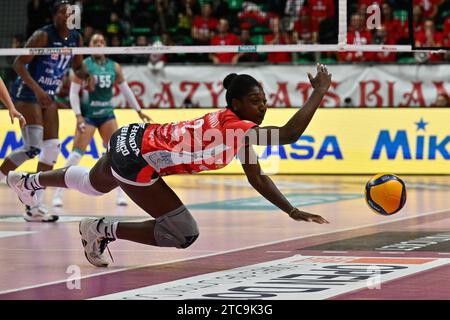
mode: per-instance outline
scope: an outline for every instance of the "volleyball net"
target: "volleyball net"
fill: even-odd
[[[98,8],[87,5],[70,11],[68,23],[74,28],[78,26],[86,38],[85,44],[93,33],[100,31],[107,36],[108,46],[103,48],[82,47],[70,48],[0,48],[0,56],[67,54],[83,55],[96,54],[123,55],[150,54],[198,54],[231,53],[267,53],[276,52],[297,53],[320,52],[405,52],[444,53],[448,47],[450,29],[450,11],[434,12],[435,25],[430,26],[430,17],[424,7],[419,13],[415,11],[419,1],[367,0],[289,0],[281,3],[285,4],[281,13],[259,1],[247,2],[240,0],[228,0],[228,14],[209,19],[205,30],[204,5],[210,2],[199,1],[199,16],[190,15],[190,28],[182,28],[183,19],[169,23],[170,13],[152,17],[153,7],[143,8],[141,1],[125,1],[124,15],[128,15],[128,22],[121,22],[117,8],[95,16]],[[13,29],[8,13],[8,6],[13,6],[15,13],[20,13],[20,4],[5,0],[3,5],[2,21],[6,21],[9,32]],[[33,21],[27,21],[27,33],[29,33]],[[170,9],[157,7],[156,11],[160,13]],[[244,33],[248,33],[248,39],[244,38]],[[156,18],[160,23],[152,23]],[[223,35],[234,34],[234,37]]]

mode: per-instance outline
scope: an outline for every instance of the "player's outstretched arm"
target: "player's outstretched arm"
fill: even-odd
[[[239,151],[238,155],[247,178],[251,186],[265,198],[286,213],[293,219],[297,221],[315,222],[321,224],[330,223],[322,217],[318,215],[311,214],[300,210],[292,206],[286,197],[281,192],[274,183],[268,176],[263,174],[257,157],[251,146],[245,146]]]
[[[331,78],[332,76],[324,65],[318,63],[317,68],[317,73],[314,78],[309,72],[308,75],[309,79],[314,90],[313,91],[308,100],[291,118],[284,126],[280,127],[272,126],[258,127],[251,129],[257,131],[252,133],[259,137],[265,137],[265,139],[258,138],[256,144],[260,145],[283,144],[291,144],[296,142],[306,129],[320,104],[331,83]],[[275,140],[270,137],[279,137]],[[274,130],[277,132],[272,132]]]
[[[118,83],[118,86],[120,91],[124,96],[128,103],[134,109],[135,109],[142,121],[147,122],[152,122],[152,119],[144,113],[143,113],[141,108],[134,94],[125,79],[121,68],[120,64],[116,63],[115,65],[116,75],[116,83]]]

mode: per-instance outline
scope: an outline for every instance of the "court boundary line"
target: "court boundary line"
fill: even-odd
[[[246,250],[261,247],[297,240],[342,232],[344,232],[371,227],[388,224],[401,221],[419,218],[422,217],[446,212],[450,211],[450,207],[445,209],[436,210],[413,216],[400,218],[394,220],[362,225],[355,227],[344,228],[328,232],[324,232],[303,236],[284,239],[251,246],[244,247],[230,250],[222,251],[215,253],[197,256],[196,257],[176,259],[163,262],[142,265],[126,268],[122,268],[98,273],[80,277],[81,278],[71,278],[70,281],[87,279],[89,278],[126,271],[156,266],[176,263],[198,259]],[[2,291],[0,291],[0,296],[6,294],[34,289],[47,286],[65,283],[69,280],[60,280],[43,283],[37,285],[27,286],[19,288]]]

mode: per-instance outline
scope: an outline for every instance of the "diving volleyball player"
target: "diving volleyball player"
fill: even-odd
[[[90,169],[74,166],[57,170],[28,174],[11,171],[6,182],[15,191],[22,202],[31,206],[36,200],[35,192],[45,187],[58,187],[74,189],[91,196],[100,196],[120,186],[137,205],[155,219],[138,222],[115,222],[104,219],[82,219],[79,227],[86,258],[92,265],[105,268],[110,262],[104,251],[108,243],[117,239],[126,240],[162,247],[188,248],[199,237],[199,229],[194,218],[176,194],[163,180],[163,176],[174,174],[192,173],[223,168],[238,154],[250,185],[264,197],[295,220],[313,222],[321,224],[329,222],[320,216],[308,213],[292,206],[267,175],[263,174],[252,145],[290,144],[296,142],[307,127],[320,104],[331,83],[331,75],[323,65],[317,65],[317,76],[308,75],[313,91],[308,100],[283,126],[259,127],[264,118],[267,108],[264,90],[258,81],[246,74],[229,74],[222,83],[226,89],[226,109],[207,114],[194,120],[162,124],[131,124],[118,129],[110,138],[108,152]]]

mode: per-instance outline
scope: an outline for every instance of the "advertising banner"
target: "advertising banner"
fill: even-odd
[[[124,72],[126,79],[137,96],[143,107],[150,108],[173,108],[182,106],[213,107],[225,107],[225,91],[222,85],[222,81],[229,73],[246,73],[252,75],[263,85],[269,106],[274,107],[299,107],[303,105],[311,93],[312,89],[307,76],[307,72],[315,74],[315,66],[294,66],[270,66],[246,67],[236,66],[167,66],[159,72],[153,72],[145,66],[124,66]],[[332,85],[323,102],[323,107],[342,107],[348,104],[356,106],[371,107],[423,107],[432,105],[435,101],[438,93],[450,94],[450,65],[331,65],[327,68],[332,74]],[[116,87],[114,102],[115,106],[122,107],[127,106],[125,100]]]
[[[318,110],[304,134],[294,144],[255,147],[265,174],[370,174],[382,172],[390,172],[400,174],[450,174],[450,109],[347,109],[323,108]],[[18,125],[11,126],[7,111],[2,110],[0,120],[0,162],[13,150],[20,147],[23,143]],[[71,150],[75,128],[75,116],[71,110],[60,110],[60,129],[61,153],[55,168],[62,167]],[[157,109],[144,111],[158,123],[162,123],[193,119],[206,113],[217,111],[217,109],[172,110]],[[106,151],[100,136],[96,133],[81,162],[83,166],[91,167],[100,156]],[[270,125],[283,126],[298,109],[269,109],[261,126]],[[134,110],[115,110],[119,126],[141,121]],[[243,172],[240,163],[236,159],[226,167],[217,171],[207,171],[211,173],[225,173],[230,174]],[[22,165],[20,169],[28,171],[36,170],[37,159],[33,159]]]

